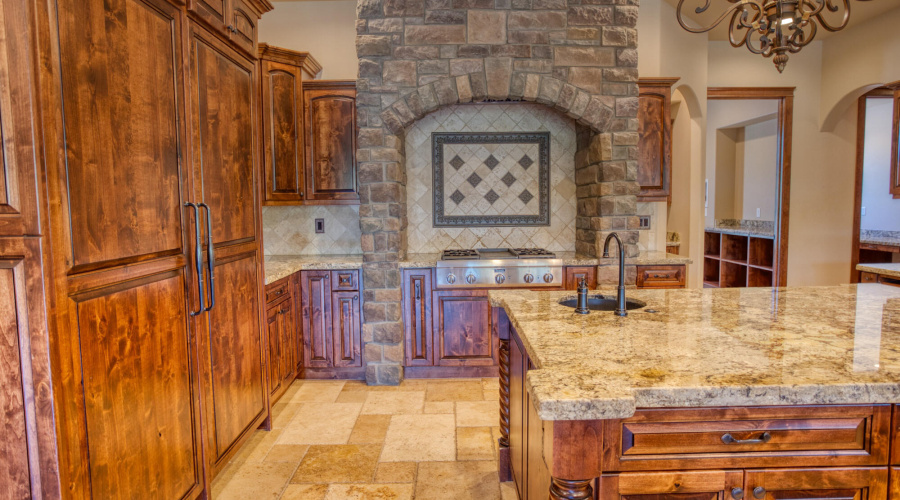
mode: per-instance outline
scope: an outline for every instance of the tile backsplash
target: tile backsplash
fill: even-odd
[[[263,225],[264,255],[342,254],[361,254],[361,233],[359,223],[359,207],[350,205],[318,206],[265,206],[262,211]],[[325,232],[319,234],[315,233],[315,219],[325,219]]]
[[[542,247],[554,251],[574,251],[576,200],[574,177],[574,157],[576,146],[574,122],[541,105],[522,103],[506,104],[472,104],[451,106],[426,116],[411,126],[406,135],[408,231],[408,252],[413,253],[429,253],[451,248],[528,247]],[[550,226],[449,227],[434,227],[432,145],[433,132],[550,132]],[[498,213],[518,216],[526,204],[498,198],[501,203],[491,208]],[[483,186],[485,193],[480,193],[483,199],[490,200],[493,196],[484,197],[492,186]],[[521,182],[517,175],[511,173],[510,182],[515,175],[514,187]],[[517,151],[516,161],[520,161],[526,152]],[[519,163],[516,172],[520,174],[524,171]],[[452,162],[454,154],[444,160]],[[526,186],[515,193],[518,197]],[[502,171],[498,181],[503,182]]]

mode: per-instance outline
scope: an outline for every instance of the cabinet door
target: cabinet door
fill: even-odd
[[[359,292],[355,291],[332,292],[332,308],[333,362],[334,367],[362,367],[361,354],[359,304]]]
[[[888,484],[888,469],[884,468],[824,469],[789,469],[747,470],[745,477],[745,490],[748,498],[763,500],[837,499],[846,500],[887,500]]]
[[[570,266],[565,268],[564,287],[567,290],[576,290],[581,279],[585,279],[587,283],[588,288],[592,290],[596,288],[597,284],[597,270],[596,266],[588,266],[578,267]]]
[[[279,392],[281,385],[281,379],[280,375],[281,371],[282,356],[281,349],[281,323],[280,321],[282,312],[279,304],[268,309],[266,316],[269,365],[268,364],[269,390],[275,400],[274,395]]]
[[[443,290],[433,292],[433,308],[434,356],[435,366],[490,366],[497,365],[499,342],[492,334],[491,321],[491,310],[486,290]]]
[[[292,342],[293,317],[292,317],[291,297],[267,309],[267,333],[269,349],[269,388],[273,404],[284,393],[294,378],[296,367],[296,362],[294,358],[296,347]]]
[[[639,83],[638,135],[639,139],[638,149],[639,153],[637,179],[641,189],[637,198],[641,201],[666,201],[670,195],[671,155],[671,138],[672,132],[670,106],[671,87],[678,79],[647,79],[641,78]]]
[[[201,349],[209,458],[214,473],[218,471],[265,416],[267,401],[264,376],[265,346],[262,342],[260,268],[260,250],[257,235],[259,212],[255,198],[256,146],[256,85],[255,65],[200,28],[192,25],[190,40],[193,156],[195,183],[208,209],[200,211],[208,281],[214,284],[207,300],[208,314],[201,316],[199,342]]]
[[[510,345],[510,415],[509,434],[510,464],[520,500],[526,500],[526,471],[525,467],[526,425],[527,418],[525,404],[526,393],[525,388],[525,377],[528,360],[527,356],[511,326]]]
[[[403,271],[402,307],[404,316],[405,346],[405,366],[433,366],[432,308],[431,304],[432,288],[432,276],[431,269],[409,269]]]
[[[227,35],[230,31],[225,27],[229,25],[229,7],[228,2],[231,0],[188,0],[188,7],[189,11],[195,14],[206,23],[215,31]]]
[[[260,64],[262,73],[262,103],[264,158],[263,164],[265,197],[264,204],[283,204],[298,203],[303,199],[304,189],[301,122],[302,123],[301,69],[297,67],[272,61],[262,60]]]
[[[308,82],[304,84],[304,127],[305,131],[307,200],[351,203],[358,203],[356,168],[356,97],[355,83],[329,82],[325,85]]]
[[[301,308],[303,343],[303,363],[305,368],[328,368],[333,367],[333,343],[332,334],[330,271],[301,271]]]
[[[900,86],[896,86],[896,84],[892,84],[893,92],[893,105],[892,146],[890,176],[889,186],[890,192],[894,199],[900,199]]]
[[[181,159],[184,126],[181,46],[184,15],[180,9],[163,0],[112,0],[106,1],[58,0],[58,79],[46,78],[51,109],[66,111],[46,120],[46,150],[64,153],[63,159],[47,154],[50,221],[57,322],[52,343],[59,360],[56,392],[62,484],[71,498],[188,498],[202,490],[200,431],[189,312],[196,283],[185,233],[192,233],[191,214],[181,206],[188,198],[189,179]]]
[[[698,472],[628,473],[603,475],[599,481],[599,498],[606,500],[739,500],[743,498],[752,498],[750,494],[742,490],[743,473],[739,471],[704,471]]]
[[[255,58],[257,55],[257,26],[259,15],[253,10],[242,0],[232,0],[230,23],[231,21],[230,40],[237,46]]]

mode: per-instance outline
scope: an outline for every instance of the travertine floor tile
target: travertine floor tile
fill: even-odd
[[[262,462],[269,451],[276,443],[282,431],[278,430],[267,431],[263,430],[256,430],[232,459],[232,462],[244,462],[255,463]]]
[[[499,419],[499,403],[494,401],[489,401],[473,402],[463,401],[456,404],[456,420],[457,426],[464,427],[490,427],[498,425]]]
[[[455,407],[453,402],[425,402],[423,413],[430,414],[450,414],[455,413]]]
[[[411,461],[446,461],[455,459],[455,420],[453,415],[396,415],[391,417],[391,421],[380,460],[386,462]]]
[[[279,445],[275,444],[269,451],[264,460],[266,462],[291,462],[295,464],[299,464],[309,447],[308,445]]]
[[[341,403],[364,403],[369,393],[365,391],[360,391],[356,390],[348,391],[345,388],[338,396],[336,402]]]
[[[213,497],[219,500],[245,500],[249,498],[258,499],[277,499],[282,492],[289,479],[297,466],[295,463],[282,463],[244,463],[235,471],[233,475],[218,485],[222,489]]]
[[[425,391],[398,391],[396,392],[374,392],[368,393],[366,400],[362,408],[362,414],[386,414],[390,415],[403,414],[415,414],[422,413],[425,395]]]
[[[370,444],[383,443],[390,423],[391,415],[361,415],[357,420],[349,439],[349,444]]]
[[[332,403],[336,401],[346,382],[340,381],[305,380],[297,392],[288,400],[282,397],[282,401],[291,403],[312,402],[323,402]]]
[[[499,391],[500,387],[499,378],[482,378],[482,387],[485,392],[490,391]]]
[[[470,460],[491,460],[495,458],[494,453],[494,449],[491,429],[488,427],[457,427],[457,460],[461,461]]]
[[[493,390],[484,390],[484,400],[494,402],[499,404],[500,397],[500,393],[498,389]]]
[[[500,483],[501,497],[502,500],[519,500],[515,485],[513,481],[506,482]]]
[[[285,489],[281,497],[281,500],[323,500],[327,492],[328,488],[328,484],[289,484]]]
[[[399,391],[426,391],[429,380],[425,379],[404,379],[398,388]]]
[[[415,494],[416,500],[443,500],[449,498],[456,500],[500,500],[500,491],[496,463],[489,461],[471,461],[467,462],[424,462],[419,464]]]
[[[278,440],[278,444],[343,444],[347,443],[362,406],[360,403],[304,403],[287,426],[281,431],[281,435]]]
[[[375,483],[405,483],[414,482],[416,473],[417,465],[415,462],[380,462],[376,470]]]
[[[354,485],[331,485],[324,500],[412,500],[413,486],[410,484],[356,484]]]
[[[273,429],[282,429],[287,426],[287,425],[294,416],[300,407],[300,403],[283,403],[280,401],[272,406],[272,423]],[[286,401],[287,397],[286,395],[281,399]]]
[[[437,401],[483,401],[483,394],[482,383],[480,379],[471,380],[429,381],[426,396],[426,401],[432,402]]]
[[[316,445],[311,446],[291,479],[291,483],[367,483],[373,480],[380,449],[380,445]]]

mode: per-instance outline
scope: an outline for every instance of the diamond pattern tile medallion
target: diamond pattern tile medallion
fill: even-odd
[[[507,172],[501,179],[501,180],[507,187],[511,187],[512,184],[516,182],[516,178],[511,172]]]
[[[489,192],[484,195],[484,197],[489,203],[493,205],[500,197],[492,188]]]
[[[465,196],[458,189],[454,191],[454,192],[450,197],[451,200],[457,204],[457,205],[464,200]]]
[[[454,169],[459,170],[465,163],[465,161],[461,159],[459,155],[457,155],[453,157],[453,158],[449,163]]]
[[[533,198],[533,196],[529,191],[528,189],[523,190],[518,197],[523,203],[527,205]]]
[[[478,172],[474,172],[466,179],[469,184],[474,188],[478,186],[481,183],[482,179],[477,173]]]
[[[527,154],[520,159],[518,163],[525,169],[527,170],[534,162]]]
[[[489,169],[493,170],[500,162],[491,154],[485,159],[484,163]]]

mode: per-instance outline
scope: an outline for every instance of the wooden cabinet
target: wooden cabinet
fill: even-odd
[[[493,366],[497,364],[499,343],[492,333],[491,322],[491,310],[486,290],[439,290],[433,292],[433,331],[434,365],[439,366],[457,367],[470,366]]]
[[[686,265],[637,265],[636,285],[638,289],[671,289],[684,288],[686,280]]]
[[[679,78],[640,78],[638,82],[639,92],[638,127],[638,149],[639,153],[637,178],[640,186],[638,201],[668,201],[670,196],[671,178],[672,146],[671,88]]]
[[[303,102],[301,82],[306,78],[313,78],[322,68],[307,52],[297,52],[263,44],[259,44],[259,61],[261,105],[263,128],[263,164],[261,186],[264,190],[263,205],[286,205],[301,204],[305,193],[303,141]]]
[[[597,287],[597,266],[567,266],[564,271],[564,290],[577,290],[579,282],[584,278],[586,281],[588,288],[592,290]]]
[[[745,471],[745,493],[750,497],[761,500],[796,500],[845,499],[886,500],[888,496],[888,469],[883,468],[836,469],[781,469],[749,470]]]
[[[665,472],[605,474],[599,480],[599,498],[606,500],[738,500],[751,497],[743,492],[743,473],[739,471],[691,471],[689,472]]]
[[[358,284],[359,280],[358,270],[336,271],[303,271],[299,272],[301,302],[301,315],[303,346],[303,378],[364,378],[364,369],[362,360],[361,325],[361,295]]]
[[[201,391],[206,409],[207,454],[213,473],[217,473],[267,415],[268,399],[265,376],[265,346],[263,342],[261,319],[262,306],[259,204],[254,183],[257,161],[256,106],[256,70],[252,62],[198,26],[191,26],[189,39],[191,111],[190,120],[194,179],[198,198],[203,201],[198,209],[208,291],[206,314],[198,321],[200,357]]]
[[[775,255],[776,251],[774,237],[739,235],[707,231],[704,236],[704,288],[761,287],[770,287],[776,285],[775,268]]]
[[[900,278],[896,278],[896,277],[868,272],[860,272],[860,283],[878,283],[887,285],[892,286],[900,286]]]
[[[900,198],[900,82],[896,82],[888,86],[893,90],[893,104],[892,147],[889,186],[891,195],[896,199]]]
[[[267,0],[188,0],[188,10],[213,31],[251,56],[256,58],[257,48],[257,24],[261,15],[272,8]]]
[[[415,366],[433,366],[433,341],[431,296],[432,292],[432,269],[405,269],[402,273],[402,305],[405,339],[405,363],[406,367]]]
[[[306,190],[304,199],[309,203],[354,204],[359,203],[356,163],[356,90],[354,81],[309,81],[303,83],[304,143],[306,162]]]
[[[270,294],[273,298],[268,301],[266,314],[268,349],[268,373],[270,397],[272,405],[282,396],[296,377],[299,361],[298,356],[301,351],[299,343],[293,298],[290,292],[290,278],[285,278],[267,286],[267,298]]]

